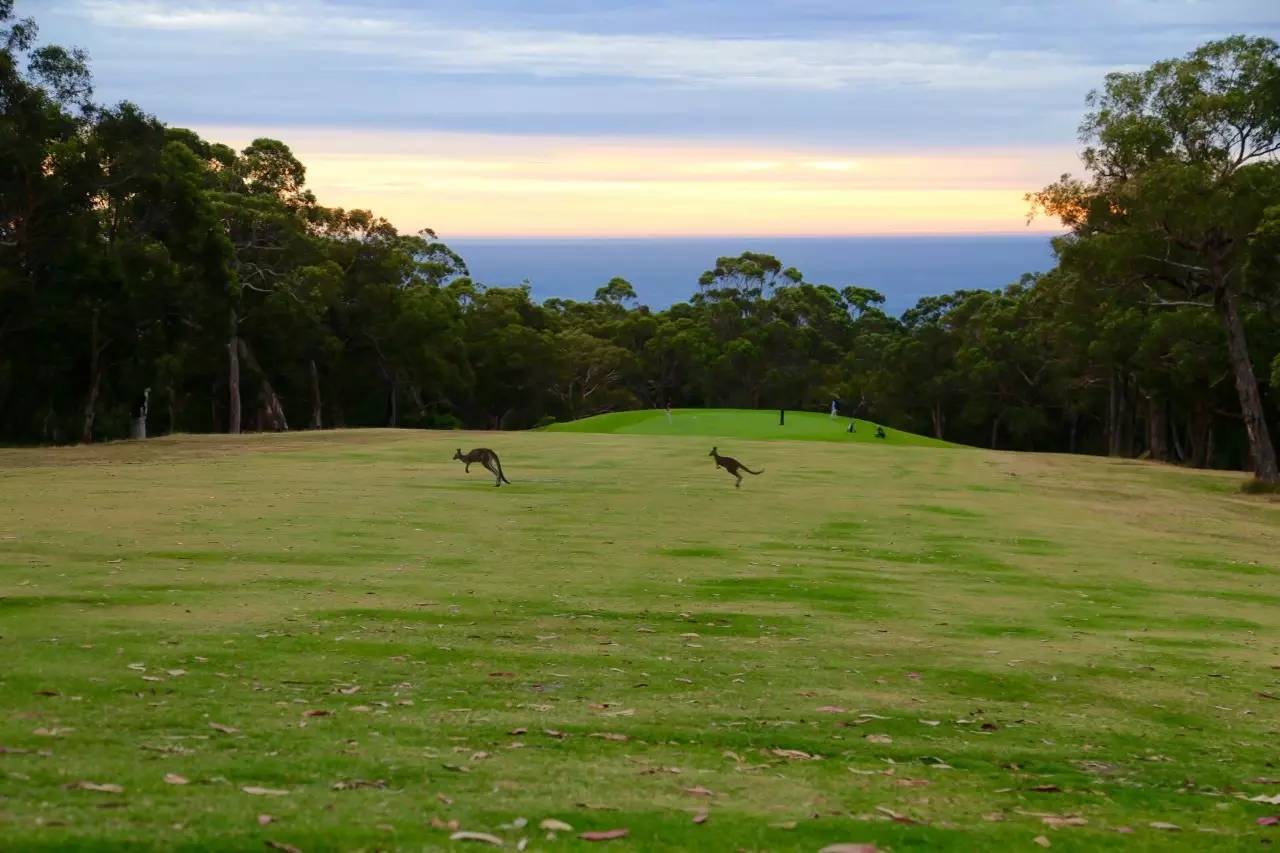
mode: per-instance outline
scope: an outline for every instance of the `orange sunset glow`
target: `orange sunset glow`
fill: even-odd
[[[566,137],[433,133],[428,134],[202,127],[202,135],[240,147],[259,134],[284,139],[308,166],[308,184],[327,205],[373,209],[405,231],[434,226],[446,236],[581,236],[826,235],[1053,231],[1054,223],[1044,219],[1027,224],[1025,194],[1073,165],[1073,154],[1067,149],[890,153],[652,140],[588,140]]]

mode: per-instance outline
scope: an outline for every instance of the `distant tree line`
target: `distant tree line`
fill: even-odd
[[[1268,422],[1276,420],[1280,354],[1280,50],[1269,39],[1230,38],[1139,73],[1109,75],[1084,123],[1086,178],[1065,178],[1029,198],[1035,209],[1065,222],[1071,233],[1055,241],[1058,267],[998,290],[966,290],[923,299],[899,318],[887,315],[875,290],[813,283],[769,254],[718,258],[687,302],[653,312],[620,277],[602,285],[593,301],[532,300],[527,287],[486,287],[470,279],[464,260],[428,231],[408,236],[368,211],[326,208],[307,190],[303,165],[282,142],[260,138],[240,152],[163,123],[130,104],[97,106],[83,53],[37,43],[35,24],[12,15],[12,0],[0,1],[0,438],[12,442],[86,442],[127,436],[148,389],[150,432],[225,432],[367,426],[519,428],[611,410],[665,405],[821,408],[837,397],[847,413],[965,443],[1007,448],[1139,456],[1199,466],[1249,467],[1265,480],[1279,480]]]

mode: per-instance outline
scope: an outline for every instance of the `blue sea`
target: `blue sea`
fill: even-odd
[[[1023,273],[1048,271],[1054,264],[1048,236],[1040,235],[974,235],[964,236],[843,237],[835,238],[777,238],[477,239],[446,240],[465,259],[475,280],[490,286],[516,285],[527,279],[537,300],[554,297],[589,300],[599,286],[618,275],[631,281],[642,303],[657,309],[688,299],[696,292],[698,275],[713,266],[717,257],[751,251],[772,253],[786,265],[797,267],[809,282],[838,286],[857,285],[874,288],[886,295],[885,310],[897,315],[923,297],[964,289],[994,289],[1016,281]]]

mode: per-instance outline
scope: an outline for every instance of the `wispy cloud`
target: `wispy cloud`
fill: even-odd
[[[161,3],[145,0],[83,0],[77,7],[97,25],[119,28],[196,33],[210,37],[247,36],[285,50],[329,55],[333,61],[355,61],[449,74],[513,75],[556,78],[593,77],[650,80],[689,86],[832,90],[867,85],[922,87],[941,90],[1032,89],[1074,80],[1097,80],[1103,69],[1072,53],[1026,49],[994,49],[982,43],[957,44],[910,34],[870,38],[852,36],[789,38],[732,37],[668,34],[605,34],[564,30],[464,28],[401,11],[372,17],[354,13],[350,8],[309,1],[247,6]]]

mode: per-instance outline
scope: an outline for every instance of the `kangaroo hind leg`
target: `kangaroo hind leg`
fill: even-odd
[[[490,461],[486,460],[484,464],[487,470],[495,476],[495,487],[500,487],[502,483],[502,478],[495,465]]]

